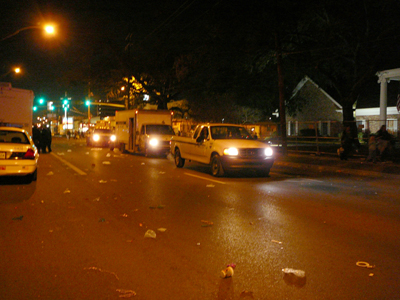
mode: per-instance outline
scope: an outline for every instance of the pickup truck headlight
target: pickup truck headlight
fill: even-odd
[[[100,136],[98,134],[94,134],[93,136],[93,140],[96,142],[100,140]]]
[[[224,149],[224,155],[237,156],[238,154],[238,149],[236,148],[226,148],[228,149]]]
[[[267,149],[266,147],[264,152],[267,157],[268,155],[268,157],[273,155],[273,151],[272,148],[268,147]]]
[[[111,135],[110,140],[111,142],[115,142],[116,140],[116,136],[115,135]]]
[[[153,138],[149,140],[149,145],[153,147],[156,147],[159,143],[158,139],[154,138]]]

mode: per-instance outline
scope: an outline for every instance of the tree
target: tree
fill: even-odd
[[[292,36],[292,40],[296,43],[298,51],[297,60],[302,62],[305,72],[334,97],[343,106],[343,121],[354,123],[353,106],[358,99],[363,96],[368,88],[368,84],[372,79],[376,82],[376,72],[387,67],[392,68],[388,63],[394,60],[389,56],[395,57],[398,50],[392,44],[398,33],[399,25],[396,20],[399,13],[399,1],[374,1],[370,0],[350,1],[339,0],[322,2],[306,11],[298,25],[296,34]]]

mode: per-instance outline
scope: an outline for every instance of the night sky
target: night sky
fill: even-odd
[[[28,89],[32,89],[37,97],[45,97],[49,100],[57,100],[67,92],[69,96],[79,100],[87,95],[89,76],[86,70],[90,69],[89,62],[96,58],[97,52],[101,49],[102,53],[109,51],[111,56],[117,53],[122,53],[126,44],[126,38],[131,31],[135,33],[135,42],[139,44],[148,42],[149,37],[157,39],[157,34],[163,34],[162,30],[168,26],[176,26],[176,28],[184,28],[197,20],[210,10],[222,16],[229,10],[235,18],[225,19],[228,23],[241,18],[253,22],[245,12],[252,3],[251,1],[228,2],[224,0],[218,1],[159,1],[93,1],[89,0],[49,1],[34,0],[22,1],[3,0],[1,4],[2,17],[0,21],[0,39],[24,27],[41,24],[49,21],[57,24],[57,35],[52,38],[45,37],[41,31],[37,29],[25,30],[10,38],[0,42],[0,74],[6,74],[14,65],[22,66],[23,73],[17,76],[11,73],[3,77],[0,81],[11,82],[14,87]],[[71,73],[77,78],[76,82],[70,82]],[[399,88],[397,83],[390,88],[396,92]],[[376,82],[376,92],[379,96],[379,86]],[[400,65],[394,65],[390,68],[396,68]],[[316,78],[312,79],[318,82]]]

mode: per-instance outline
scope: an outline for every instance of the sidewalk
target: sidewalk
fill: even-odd
[[[283,156],[279,151],[276,151],[276,157],[274,167],[282,167],[297,168],[310,171],[310,170],[321,173],[331,173],[350,174],[360,176],[381,177],[387,175],[399,176],[400,180],[400,163],[386,162],[380,162],[374,163],[370,162],[366,162],[364,156],[354,156],[345,161],[340,160],[338,156],[332,155],[303,154],[295,152],[289,152],[287,156]]]

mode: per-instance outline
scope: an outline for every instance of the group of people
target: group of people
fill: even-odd
[[[52,137],[50,128],[44,127],[40,129],[35,125],[32,130],[32,138],[37,148],[39,153],[42,151],[42,153],[47,153],[53,151],[51,149]]]
[[[378,158],[382,161],[384,161],[391,158],[393,146],[392,145],[392,136],[387,132],[386,125],[382,125],[380,129],[375,134],[371,134],[369,138],[368,145],[368,154],[367,161],[377,162]],[[338,151],[341,160],[347,160],[349,155],[353,149],[358,153],[360,146],[357,135],[353,134],[352,133],[350,126],[346,126],[342,134],[341,139],[341,147]]]

